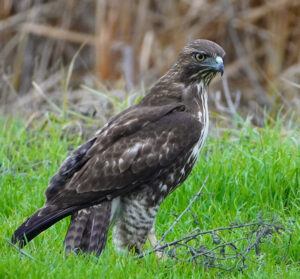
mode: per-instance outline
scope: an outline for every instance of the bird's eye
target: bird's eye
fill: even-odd
[[[207,57],[203,54],[201,53],[197,53],[196,52],[195,57],[198,62],[200,62],[205,61],[203,60]]]

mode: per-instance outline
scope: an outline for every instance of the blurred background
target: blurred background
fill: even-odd
[[[0,0],[0,113],[22,116],[26,119],[40,118],[46,112],[69,114],[80,118],[89,117],[105,122],[111,115],[133,103],[146,92],[148,87],[171,66],[183,46],[192,39],[203,38],[215,41],[226,50],[224,79],[216,78],[211,86],[210,95],[210,105],[213,117],[222,116],[234,117],[236,112],[243,117],[249,116],[254,125],[262,126],[266,120],[278,117],[279,111],[288,117],[299,117],[300,109],[300,0],[163,0]]]

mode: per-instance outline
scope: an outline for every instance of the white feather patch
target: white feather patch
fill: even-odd
[[[217,56],[216,59],[215,59],[218,64],[219,64],[223,63],[223,59],[219,56]]]
[[[203,129],[202,130],[198,141],[194,147],[191,154],[191,158],[189,159],[195,159],[195,163],[202,149],[206,139],[208,132],[209,122],[209,118],[207,100],[207,93],[204,86],[202,82],[201,82],[197,85],[198,93],[200,95],[202,106],[202,114],[199,110],[198,116],[199,120],[203,125]]]

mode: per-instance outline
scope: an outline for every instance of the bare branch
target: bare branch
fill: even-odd
[[[207,180],[209,176],[207,175],[202,185],[197,193],[191,200],[187,207],[185,209],[176,219],[166,232],[164,232],[161,238],[156,244],[153,248],[146,252],[146,254],[148,254],[152,253],[152,252],[157,250],[157,248],[164,240],[166,236],[175,226],[180,220],[184,214],[188,211],[194,202],[200,197],[202,190],[204,187]],[[141,257],[146,256],[142,254]]]
[[[21,254],[33,260],[35,260],[33,257],[23,250],[17,246],[7,239],[5,237],[5,240],[9,245],[13,247]]]
[[[256,221],[240,224],[233,222],[229,226],[216,228],[204,231],[201,231],[196,221],[195,223],[196,218],[190,208],[191,206],[200,195],[207,179],[207,177],[202,186],[196,195],[191,200],[188,206],[177,218],[154,247],[140,255],[139,259],[154,252],[158,253],[163,253],[174,260],[193,262],[195,264],[200,264],[206,267],[211,267],[219,269],[223,272],[228,272],[236,269],[241,270],[247,268],[246,262],[251,261],[252,263],[260,265],[261,263],[249,256],[251,252],[256,254],[257,256],[261,254],[260,247],[262,243],[266,242],[270,243],[274,234],[282,234],[281,231],[287,231],[289,235],[289,239],[287,242],[288,249],[291,239],[290,235],[291,231],[285,228],[272,216],[271,220],[263,218],[262,212],[258,213]],[[182,217],[188,210],[197,227],[190,232],[176,240],[163,244],[165,237],[174,227],[180,221]],[[211,235],[213,241],[209,243],[204,242],[203,235]]]

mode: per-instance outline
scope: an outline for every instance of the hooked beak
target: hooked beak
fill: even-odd
[[[217,71],[221,73],[221,77],[222,76],[224,72],[224,68],[223,59],[219,56],[218,55],[215,59],[215,64],[214,62],[213,68]]]

